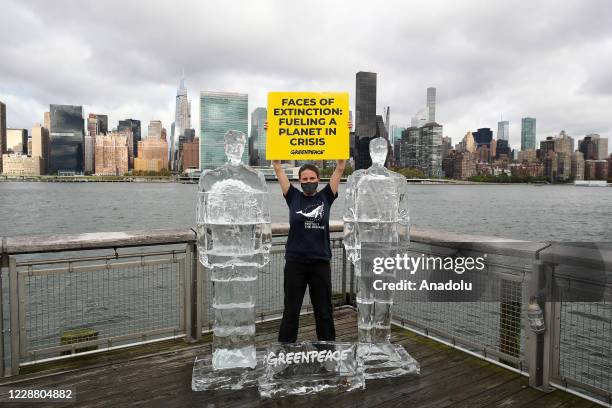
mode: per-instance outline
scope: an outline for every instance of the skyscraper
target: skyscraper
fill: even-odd
[[[251,113],[251,128],[249,141],[250,146],[249,153],[251,165],[266,166],[270,164],[270,161],[266,159],[265,155],[266,151],[266,130],[263,128],[267,117],[267,109],[263,107],[258,107]]]
[[[41,168],[40,170],[41,174],[45,174],[48,158],[48,146],[49,134],[48,129],[44,128],[41,124],[35,124],[32,129],[32,148],[31,157],[41,157]]]
[[[185,83],[184,72],[176,93],[175,108],[175,116],[174,127],[171,133],[170,150],[170,160],[172,169],[177,170],[179,146],[179,139],[186,136],[185,132],[187,129],[191,129],[191,103],[188,98],[187,89]]]
[[[168,169],[168,144],[163,138],[147,137],[147,138],[139,142],[138,155],[134,163],[134,171],[149,171],[158,172]]]
[[[428,177],[439,178],[443,177],[442,168],[442,149],[443,127],[435,122],[431,122],[421,128],[421,156],[422,170]]]
[[[574,148],[575,144],[574,140],[571,136],[567,135],[565,131],[561,130],[558,137],[554,137],[554,151],[558,153],[564,153],[568,155],[568,157],[574,152]]]
[[[509,141],[509,121],[499,121],[498,124],[498,129],[497,138],[498,140],[502,140]]]
[[[399,165],[420,170],[428,177],[433,177],[438,178],[443,176],[442,171],[442,152],[443,126],[432,122],[420,128],[412,127],[407,128],[402,134],[400,161]]]
[[[147,138],[150,139],[161,139],[164,128],[163,130],[162,122],[159,120],[151,120],[148,126],[148,133]]]
[[[369,72],[358,72],[356,75],[356,116],[355,131],[358,138],[366,137],[372,138],[376,133],[377,128],[376,117],[376,108],[377,74]]]
[[[108,116],[104,115],[89,113],[87,121],[87,135],[94,137],[98,135],[105,134],[108,132]]]
[[[6,147],[7,143],[6,138],[7,138],[6,129],[6,105],[0,101],[0,174],[2,171],[2,156],[6,151]]]
[[[357,169],[368,168],[371,164],[371,160],[369,156],[369,142],[377,133],[376,103],[377,73],[359,71],[356,75],[356,99],[355,148],[355,156],[354,158]]]
[[[191,141],[186,141],[183,145],[183,149],[182,166],[185,171],[189,169],[199,169],[199,138],[195,138]]]
[[[493,133],[490,128],[479,128],[477,131],[472,133],[473,136],[475,141],[476,145],[477,148],[483,145],[486,145],[489,149],[493,138]]]
[[[120,131],[113,131],[106,135],[100,135],[95,138],[95,173],[101,175],[122,175],[128,171],[128,136],[131,137],[131,130],[127,130]]]
[[[601,138],[599,134],[590,134],[585,136],[583,140],[580,140],[578,146],[578,150],[583,153],[585,160],[606,160],[608,153],[608,138]]]
[[[436,116],[435,118],[436,108],[436,88],[434,87],[431,87],[427,88],[427,104],[428,118],[428,122],[426,123],[436,122]]]
[[[404,129],[405,131],[405,127],[398,126],[396,125],[392,125],[391,128],[391,141],[393,145],[396,141],[401,139],[401,136]]]
[[[527,117],[521,119],[521,150],[534,150],[536,147],[536,119],[534,118]]]
[[[138,142],[142,140],[141,133],[141,121],[134,119],[126,119],[118,121],[118,126],[117,130],[122,131],[127,130],[131,130],[132,135],[132,139],[131,144],[128,140],[128,145],[131,150],[130,155],[133,158],[138,155]]]
[[[95,172],[95,147],[96,143],[95,140],[97,136],[106,135],[108,131],[108,116],[104,115],[89,113],[87,120],[87,133],[84,138],[84,171],[87,175]]]
[[[74,174],[83,172],[84,168],[83,164],[84,150],[84,122],[82,106],[66,105],[50,105],[50,125],[49,162],[49,173],[55,175],[59,173]]]
[[[229,130],[236,130],[248,134],[248,95],[240,93],[218,92],[210,92],[204,91],[200,93],[200,170],[215,168],[226,162],[224,146],[224,139],[225,133]],[[248,163],[248,149],[244,148],[243,163]]]
[[[50,112],[45,112],[44,115],[44,126],[50,133],[51,129]]]

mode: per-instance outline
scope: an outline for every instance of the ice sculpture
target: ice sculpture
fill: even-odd
[[[268,263],[271,244],[271,226],[266,182],[263,174],[241,163],[246,140],[245,133],[231,130],[225,134],[225,152],[228,162],[217,169],[204,171],[200,177],[197,207],[197,235],[199,260],[206,267],[213,286],[213,305],[214,315],[212,357],[196,358],[192,379],[192,389],[197,390],[230,388],[235,389],[256,385],[257,370],[263,368],[258,360],[254,343],[255,331],[255,305],[258,272]]]
[[[393,303],[393,293],[389,290],[374,290],[373,283],[375,277],[371,268],[363,266],[371,264],[371,255],[366,255],[367,250],[382,246],[395,247],[407,247],[410,237],[407,185],[405,177],[384,167],[384,163],[387,156],[387,141],[381,137],[371,140],[369,145],[372,164],[368,169],[355,171],[348,179],[347,185],[344,216],[344,243],[348,258],[354,265],[357,284],[357,296],[359,353],[364,362],[366,379],[390,377],[410,373],[418,373],[419,369],[418,363],[400,346],[390,343],[391,308]],[[376,279],[387,281],[395,281],[395,270],[376,275]]]

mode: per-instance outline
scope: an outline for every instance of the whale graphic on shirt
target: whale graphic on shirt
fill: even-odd
[[[323,217],[324,211],[324,205],[322,202],[321,204],[312,210],[305,212],[301,211],[303,210],[297,211],[296,210],[296,214],[300,214],[307,218],[314,220],[319,220]]]

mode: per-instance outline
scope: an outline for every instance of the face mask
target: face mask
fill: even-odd
[[[310,182],[306,183],[301,183],[301,187],[303,191],[305,194],[310,195],[316,192],[317,191],[318,183],[316,182]]]

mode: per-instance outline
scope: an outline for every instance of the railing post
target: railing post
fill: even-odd
[[[192,298],[192,283],[191,262],[192,256],[190,244],[187,242],[185,250],[185,258],[183,264],[183,280],[184,284],[183,293],[183,321],[182,323],[185,333],[184,341],[188,342],[193,342],[192,333]]]
[[[190,342],[197,342],[201,337],[201,281],[198,266],[197,248],[195,242],[188,242],[186,245],[185,268],[185,299],[184,303],[185,313],[185,341]]]
[[[11,359],[11,366],[10,375],[16,375],[19,373],[20,351],[20,333],[19,310],[18,287],[18,274],[16,266],[16,259],[13,257],[9,257],[9,295],[10,317],[10,327],[11,347],[10,351]]]
[[[342,249],[342,283],[341,281],[342,287],[342,292],[344,300],[344,305],[349,305],[350,303],[349,294],[347,291],[347,269],[346,254],[346,250],[343,244]]]
[[[198,341],[201,339],[202,327],[202,295],[203,271],[202,266],[199,261],[196,242],[192,244],[192,270],[194,271],[195,283],[193,286],[195,292],[192,297],[194,304],[194,308],[195,312],[193,318],[194,340]]]
[[[551,340],[553,336],[553,325],[554,315],[551,301],[552,287],[552,266],[544,263],[539,260],[535,260],[531,280],[528,285],[527,298],[527,302],[534,296],[542,310],[545,323],[545,332],[536,334],[531,329],[527,320],[524,326],[528,332],[528,337],[526,347],[526,352],[529,370],[529,386],[545,391],[553,391],[550,386],[551,362]]]
[[[5,377],[5,366],[4,331],[4,298],[3,300],[4,287],[2,279],[2,274],[3,268],[8,267],[8,257],[6,249],[6,237],[1,237],[0,242],[0,310],[0,378]]]
[[[0,378],[5,377],[5,363],[4,358],[5,354],[4,345],[4,312],[3,308],[4,302],[3,295],[4,289],[2,277],[2,269],[3,267],[1,258],[0,261]],[[4,257],[3,253],[1,256]]]

